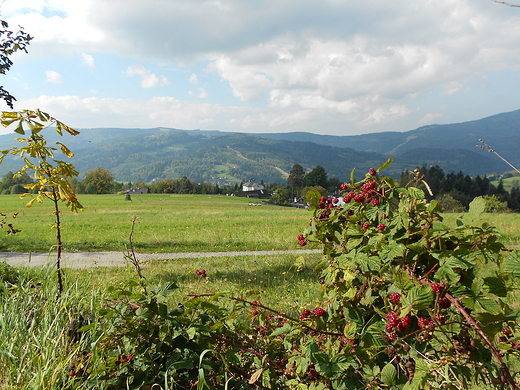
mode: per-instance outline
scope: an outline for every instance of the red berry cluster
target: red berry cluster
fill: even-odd
[[[300,315],[300,319],[303,320],[307,319],[311,313],[312,312],[308,309],[304,309]]]
[[[401,297],[401,294],[399,293],[392,293],[390,296],[390,301],[395,304],[396,304],[400,301]]]
[[[312,312],[316,317],[320,317],[324,316],[326,312],[325,311],[323,308],[319,307],[314,309],[313,308]]]
[[[385,325],[385,329],[388,335],[391,340],[395,340],[397,337],[396,330],[400,333],[406,332],[406,329],[410,327],[411,323],[411,319],[409,315],[401,318],[398,317],[396,313],[392,312],[388,312],[386,316],[387,320],[387,324]]]
[[[303,234],[299,234],[297,237],[299,245],[301,246],[305,246],[307,244],[307,240],[306,240],[304,235]]]
[[[322,209],[331,208],[335,208],[337,203],[340,201],[337,198],[331,199],[325,196],[322,196],[319,203],[319,208]]]
[[[196,275],[197,275],[204,278],[208,275],[206,275],[206,270],[202,269],[203,270],[198,270],[198,269],[195,271]]]

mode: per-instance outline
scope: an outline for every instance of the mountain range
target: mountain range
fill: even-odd
[[[185,176],[198,182],[207,181],[225,183],[235,183],[253,178],[259,181],[284,183],[287,176],[293,165],[297,163],[310,170],[318,165],[323,166],[330,177],[347,180],[353,167],[361,175],[371,167],[377,167],[390,156],[394,156],[394,163],[385,171],[388,176],[399,177],[404,169],[412,170],[417,166],[439,165],[446,173],[460,171],[471,176],[501,173],[512,170],[504,161],[494,154],[476,147],[482,139],[515,166],[520,166],[520,109],[468,122],[443,125],[431,125],[404,132],[387,132],[350,136],[335,136],[301,132],[248,134],[207,130],[186,130],[166,128],[135,129],[113,128],[80,129],[81,135],[61,137],[50,129],[45,130],[48,143],[63,142],[76,154],[71,161],[80,173],[80,178],[89,170],[98,167],[110,169],[117,181],[152,181]],[[17,170],[21,163],[14,157],[6,157],[0,168],[0,175]],[[16,145],[16,134],[0,135],[0,148],[4,150]]]

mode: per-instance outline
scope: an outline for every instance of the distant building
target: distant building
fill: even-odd
[[[261,189],[262,190],[242,191],[236,191],[231,194],[231,196],[243,197],[252,198],[264,199],[268,199],[271,197],[271,193],[267,190]]]
[[[243,191],[251,191],[264,190],[265,188],[265,187],[253,179],[243,184]]]
[[[149,189],[145,188],[146,189],[135,188],[131,188],[133,189],[127,189],[123,191],[125,192],[123,193],[132,195],[135,194],[147,194],[150,192]]]

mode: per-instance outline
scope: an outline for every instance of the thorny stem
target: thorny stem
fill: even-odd
[[[450,294],[446,292],[445,297],[453,304],[466,320],[477,332],[482,338],[489,347],[493,355],[497,360],[501,367],[501,376],[500,380],[504,383],[508,383],[512,389],[517,390],[518,388],[510,373],[509,369],[503,360],[499,352],[493,343],[489,339],[480,327],[478,323],[474,320],[460,303],[457,299],[456,299]]]
[[[141,263],[140,262],[136,255],[134,248],[133,239],[133,235],[135,227],[137,216],[133,216],[131,228],[129,238],[129,243],[130,249],[129,253],[125,254],[125,256],[131,263],[134,267],[138,275],[140,280],[141,280],[145,279],[143,274],[142,273]],[[143,289],[146,295],[147,291],[146,286],[143,285]]]

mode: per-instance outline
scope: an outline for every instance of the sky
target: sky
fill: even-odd
[[[33,38],[27,53],[16,53],[12,58],[14,65],[8,73],[0,76],[0,84],[17,98],[15,109],[41,109],[74,128],[151,128],[160,127],[258,133],[306,131],[319,134],[350,135],[388,131],[408,131],[424,125],[465,122],[520,108],[520,9],[488,0],[315,0],[0,0],[0,16],[14,31],[21,25]]]

